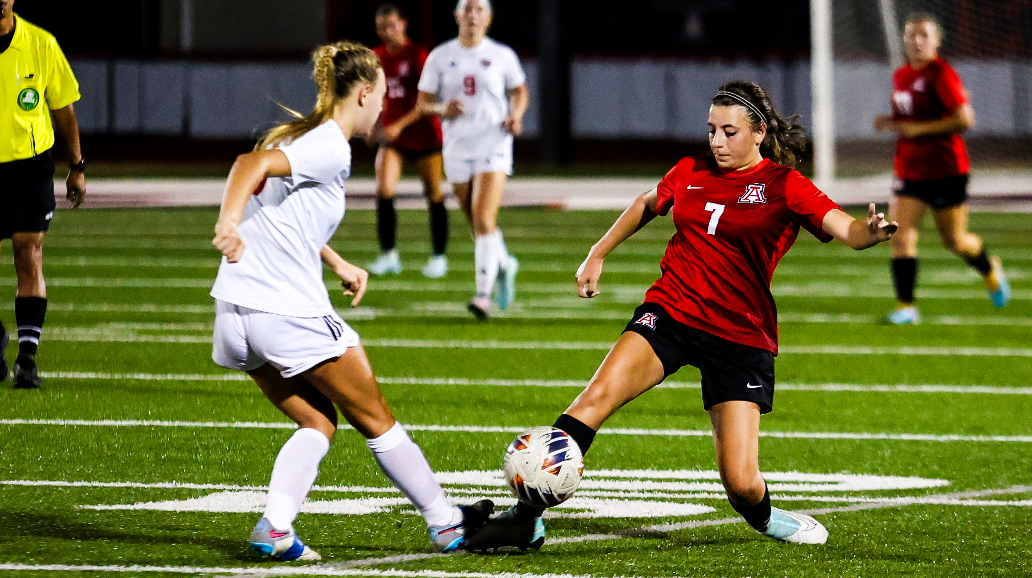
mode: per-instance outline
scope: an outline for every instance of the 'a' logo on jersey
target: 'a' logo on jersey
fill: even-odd
[[[634,323],[645,326],[653,330],[655,329],[656,322],[658,318],[656,314],[652,313],[645,313]]]
[[[746,186],[746,191],[739,200],[738,203],[755,204],[765,203],[767,199],[764,194],[765,184],[751,184]]]

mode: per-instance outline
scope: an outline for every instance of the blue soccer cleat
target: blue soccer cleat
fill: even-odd
[[[482,527],[494,511],[493,501],[484,499],[470,506],[463,506],[459,508],[462,518],[458,523],[441,526],[429,526],[428,530],[432,544],[435,550],[442,553],[450,553],[462,548],[466,538],[472,535]]]
[[[999,308],[1006,306],[1010,299],[1011,295],[1011,288],[999,258],[991,256],[990,261],[992,267],[989,274],[985,278],[985,284],[993,305]]]
[[[252,550],[263,556],[283,561],[303,560],[308,561],[322,560],[321,556],[302,542],[297,536],[292,527],[286,530],[278,530],[273,527],[267,518],[263,517],[258,523],[250,536],[249,543]]]
[[[794,543],[809,544],[825,544],[828,539],[828,532],[826,528],[812,517],[772,507],[771,517],[765,530],[760,533],[777,540]]]
[[[507,264],[499,272],[496,284],[495,300],[499,310],[506,310],[514,300],[516,291],[515,286],[515,280],[519,267],[519,261],[511,255]]]
[[[901,306],[891,313],[887,315],[884,319],[886,323],[894,325],[903,325],[918,324],[920,321],[920,316],[918,310],[915,306],[910,305],[908,306]]]

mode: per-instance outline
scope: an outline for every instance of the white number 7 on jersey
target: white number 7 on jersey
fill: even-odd
[[[709,221],[707,232],[710,235],[715,235],[716,229],[719,221],[725,208],[725,205],[713,203],[707,203],[704,210],[713,213]]]

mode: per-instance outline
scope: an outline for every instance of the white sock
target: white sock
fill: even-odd
[[[496,229],[494,234],[495,238],[494,243],[494,249],[497,255],[500,269],[504,270],[508,267],[511,257],[507,250],[502,233],[500,229]]]
[[[475,237],[475,273],[477,295],[489,297],[492,293],[499,270],[499,257],[497,253],[495,232],[490,234]]]
[[[317,430],[308,428],[298,430],[282,447],[275,461],[269,486],[268,499],[263,516],[268,519],[274,528],[282,530],[290,528],[317,476],[319,464],[328,451],[330,444],[326,436]]]
[[[418,445],[412,441],[400,423],[396,423],[392,428],[382,435],[366,442],[382,470],[394,485],[420,510],[428,525],[439,526],[452,523],[456,508],[448,504],[443,490],[437,481],[430,466]]]

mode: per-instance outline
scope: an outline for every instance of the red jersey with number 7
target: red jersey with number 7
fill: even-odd
[[[391,54],[384,44],[373,49],[380,59],[384,71],[387,88],[383,110],[380,121],[383,126],[389,126],[411,111],[415,107],[418,94],[417,86],[428,54],[427,49],[409,42],[398,53]],[[424,151],[439,149],[442,145],[442,136],[439,120],[432,116],[426,116],[409,125],[390,146],[399,150]]]
[[[658,211],[662,216],[672,210],[676,233],[670,240],[660,266],[662,275],[646,293],[645,302],[660,304],[675,320],[724,339],[777,353],[778,343],[776,305],[770,290],[771,277],[778,263],[794,242],[801,226],[824,243],[833,238],[821,228],[825,214],[840,207],[797,171],[765,159],[750,170],[721,174],[711,156],[682,159],[658,184]]]
[[[891,100],[894,120],[907,121],[937,121],[952,115],[957,109],[968,102],[968,96],[959,76],[952,67],[939,57],[918,70],[907,64],[896,70],[893,76],[893,92]],[[970,170],[969,160],[964,142],[958,133],[950,133],[898,139],[894,165],[896,176],[904,180],[933,180],[968,174]]]

